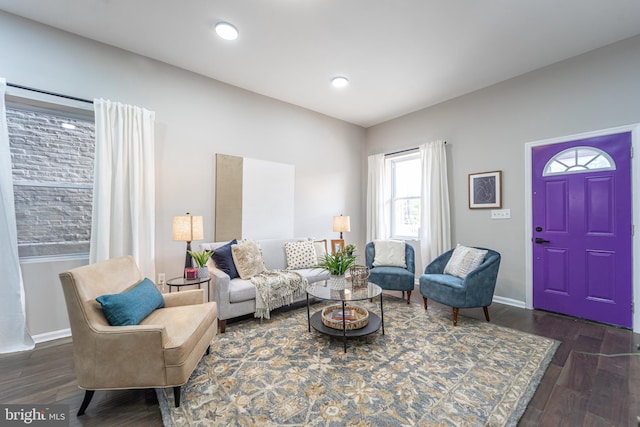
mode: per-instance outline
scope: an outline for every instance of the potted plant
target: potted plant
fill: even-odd
[[[214,251],[204,250],[200,252],[194,251],[188,251],[197,267],[197,278],[204,278],[208,277],[208,268],[206,264],[211,257]]]
[[[356,263],[356,258],[353,253],[349,254],[345,251],[340,251],[334,254],[326,254],[318,259],[319,261],[315,268],[322,268],[328,270],[331,276],[330,286],[335,289],[340,289],[345,287],[345,273]]]
[[[344,248],[344,252],[345,252],[350,256],[354,256],[354,254],[356,250],[356,245],[354,244],[347,244]]]

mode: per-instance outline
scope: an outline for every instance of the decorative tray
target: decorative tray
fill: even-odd
[[[354,305],[345,305],[344,315],[346,315],[344,325],[347,330],[359,329],[365,327],[369,321],[369,312],[364,308]],[[324,308],[322,311],[322,323],[329,328],[343,330],[343,316],[342,305],[333,305]]]

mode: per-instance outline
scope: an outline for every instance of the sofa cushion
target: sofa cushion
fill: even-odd
[[[267,270],[273,270],[286,269],[287,265],[286,255],[284,247],[285,242],[290,241],[295,241],[295,239],[266,239],[264,240],[259,240],[258,243],[261,249],[265,266]]]
[[[287,260],[287,269],[294,269],[309,268],[315,266],[318,262],[315,248],[313,241],[291,241],[284,244]]]
[[[256,241],[248,240],[244,240],[234,245],[231,246],[233,259],[240,278],[247,279],[266,270],[260,248]]]
[[[240,278],[237,278],[229,282],[229,301],[232,303],[236,303],[254,299],[256,298],[256,290],[255,286],[251,283],[250,279],[245,280]]]
[[[232,254],[232,245],[237,244],[237,240],[235,239],[228,243],[219,247],[215,249],[211,258],[214,263],[216,267],[228,275],[232,279],[240,277],[235,265]]]
[[[385,266],[407,268],[405,257],[405,242],[397,240],[376,240],[374,243],[375,252],[374,257],[373,266]]]
[[[457,244],[457,245],[452,254],[444,269],[444,273],[464,279],[467,275],[470,272],[480,265],[488,252],[487,250],[482,250],[468,247]]]
[[[166,366],[177,366],[183,364],[199,340],[204,336],[206,331],[218,316],[218,312],[214,302],[209,303],[170,307],[156,310],[140,323],[144,325],[163,325],[166,331],[167,340],[164,344],[165,362]]]
[[[310,268],[306,269],[302,269],[294,270],[306,278],[309,284],[314,283],[319,281],[328,280],[330,279],[330,274],[327,270],[320,268]]]
[[[95,300],[100,304],[105,315],[110,325],[114,326],[137,325],[153,311],[164,306],[164,300],[161,293],[150,279],[146,278],[132,288],[119,294],[108,294],[100,296]]]

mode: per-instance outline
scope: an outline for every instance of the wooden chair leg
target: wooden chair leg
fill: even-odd
[[[84,415],[85,411],[93,397],[95,390],[85,390],[85,395],[78,412],[77,415],[78,416]]]
[[[428,301],[426,297],[423,296],[423,299],[424,309],[427,310]]]
[[[488,310],[488,306],[484,306],[483,308],[485,316],[487,322],[490,322],[490,319]]]
[[[222,320],[219,319],[219,323],[220,331],[221,334],[224,334],[226,330],[226,319]]]
[[[175,407],[179,407],[180,403],[180,398],[181,386],[175,386],[174,388],[173,386],[174,395]]]
[[[411,296],[412,291],[407,291],[407,304],[410,304]]]
[[[453,326],[457,326],[458,315],[459,309],[454,307],[453,310]]]

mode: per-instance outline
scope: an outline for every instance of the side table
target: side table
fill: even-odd
[[[206,289],[207,287],[207,301],[210,301],[209,288],[208,284],[210,283],[211,279],[210,277],[202,278],[191,279],[187,279],[183,277],[178,277],[169,279],[166,283],[169,288],[169,292],[171,293],[173,287],[176,287],[179,293],[181,287],[186,286],[191,286],[198,285],[198,288],[202,290],[201,285],[205,283],[207,284]]]

